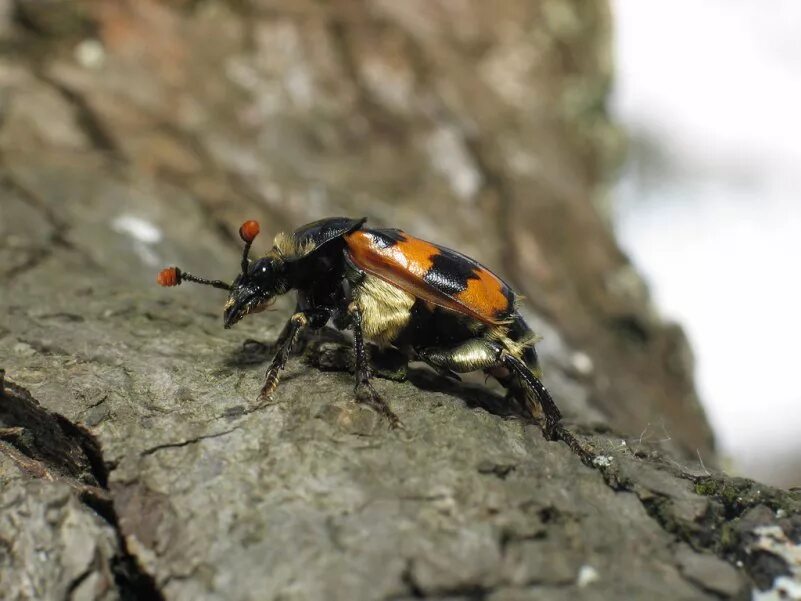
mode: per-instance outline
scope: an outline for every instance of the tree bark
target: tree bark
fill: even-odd
[[[0,402],[0,581],[9,598],[320,599],[747,599],[753,589],[775,591],[798,577],[799,496],[716,472],[712,437],[695,393],[690,352],[680,330],[657,319],[644,286],[616,244],[597,201],[620,151],[619,136],[603,110],[610,75],[608,8],[576,0],[481,2],[422,1],[184,1],[40,2],[17,0],[0,13],[0,361],[6,380]],[[186,287],[166,292],[153,283],[158,268],[171,263],[204,276],[230,278],[238,266],[237,224],[250,217],[271,233],[337,214],[368,216],[375,225],[394,226],[459,249],[501,272],[527,297],[525,310],[540,334],[546,381],[579,440],[598,455],[591,465],[509,413],[500,394],[478,383],[450,384],[422,369],[410,369],[407,381],[379,380],[376,385],[408,428],[401,436],[353,398],[347,343],[335,336],[308,339],[282,378],[274,404],[249,412],[290,300],[227,331],[221,328],[222,292]]]

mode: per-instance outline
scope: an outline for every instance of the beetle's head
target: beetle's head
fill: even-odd
[[[227,290],[230,296],[224,308],[224,327],[229,328],[247,315],[265,310],[273,303],[276,297],[288,291],[289,287],[283,256],[273,253],[255,261],[249,261],[248,254],[253,241],[260,231],[257,221],[247,221],[240,227],[239,234],[245,243],[241,263],[241,270],[232,285],[218,280],[210,280],[193,276],[175,267],[166,268],[159,273],[156,281],[163,286],[175,286],[186,280]]]
[[[260,312],[266,309],[274,303],[276,297],[286,292],[288,288],[287,281],[285,276],[284,261],[278,257],[268,256],[248,263],[234,281],[231,287],[229,297],[224,309],[224,326],[228,329],[248,314]]]

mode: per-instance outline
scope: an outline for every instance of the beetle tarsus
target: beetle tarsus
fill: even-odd
[[[392,429],[405,429],[404,425],[394,412],[390,408],[388,404],[374,388],[369,380],[360,380],[355,386],[354,391],[357,401],[365,404],[374,410],[387,420]]]
[[[580,442],[573,432],[572,432],[559,422],[553,426],[553,440],[558,440],[564,442],[579,459],[586,465],[595,468],[594,462],[596,458],[596,454]]]
[[[265,382],[258,396],[257,400],[259,404],[264,404],[272,401],[272,396],[279,382],[279,376],[276,370],[274,374],[272,370],[267,373],[267,376]]]

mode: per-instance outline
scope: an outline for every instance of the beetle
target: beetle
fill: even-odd
[[[297,307],[279,335],[276,353],[267,371],[259,397],[263,401],[272,397],[292,349],[304,327],[317,331],[331,321],[338,330],[352,329],[357,397],[387,418],[393,427],[402,424],[373,386],[365,341],[399,350],[408,360],[423,361],[441,374],[458,379],[458,374],[481,370],[498,380],[531,418],[541,422],[549,439],[557,432],[561,413],[541,380],[533,334],[517,308],[518,297],[504,280],[476,261],[456,251],[414,237],[398,229],[378,229],[366,227],[367,218],[332,217],[309,223],[288,234],[277,234],[272,249],[262,258],[249,260],[249,250],[260,229],[256,221],[245,221],[238,231],[245,244],[239,272],[232,284],[198,277],[171,266],[158,273],[157,282],[163,286],[174,286],[186,281],[216,287],[230,292],[223,314],[225,328],[230,328],[246,316],[267,309],[278,296],[296,290]]]

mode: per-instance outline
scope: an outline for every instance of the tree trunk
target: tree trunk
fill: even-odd
[[[0,409],[0,582],[9,599],[406,599],[748,599],[753,588],[789,587],[797,576],[801,497],[716,472],[713,441],[692,384],[692,360],[681,330],[657,319],[642,283],[616,245],[596,200],[619,155],[619,137],[603,110],[610,75],[608,8],[580,1],[308,0],[0,2],[0,365],[6,370]],[[228,331],[221,328],[222,292],[188,287],[167,291],[155,286],[155,272],[171,263],[201,275],[230,279],[238,266],[237,224],[256,217],[270,234],[331,215],[368,216],[374,225],[395,226],[471,254],[507,277],[526,298],[525,312],[539,332],[546,381],[580,441],[597,455],[587,466],[566,446],[511,415],[500,394],[478,383],[451,384],[422,369],[410,369],[407,381],[378,380],[376,385],[408,428],[400,435],[354,399],[346,343],[334,336],[307,339],[284,373],[274,404],[250,412],[276,335],[291,310],[291,300]]]

